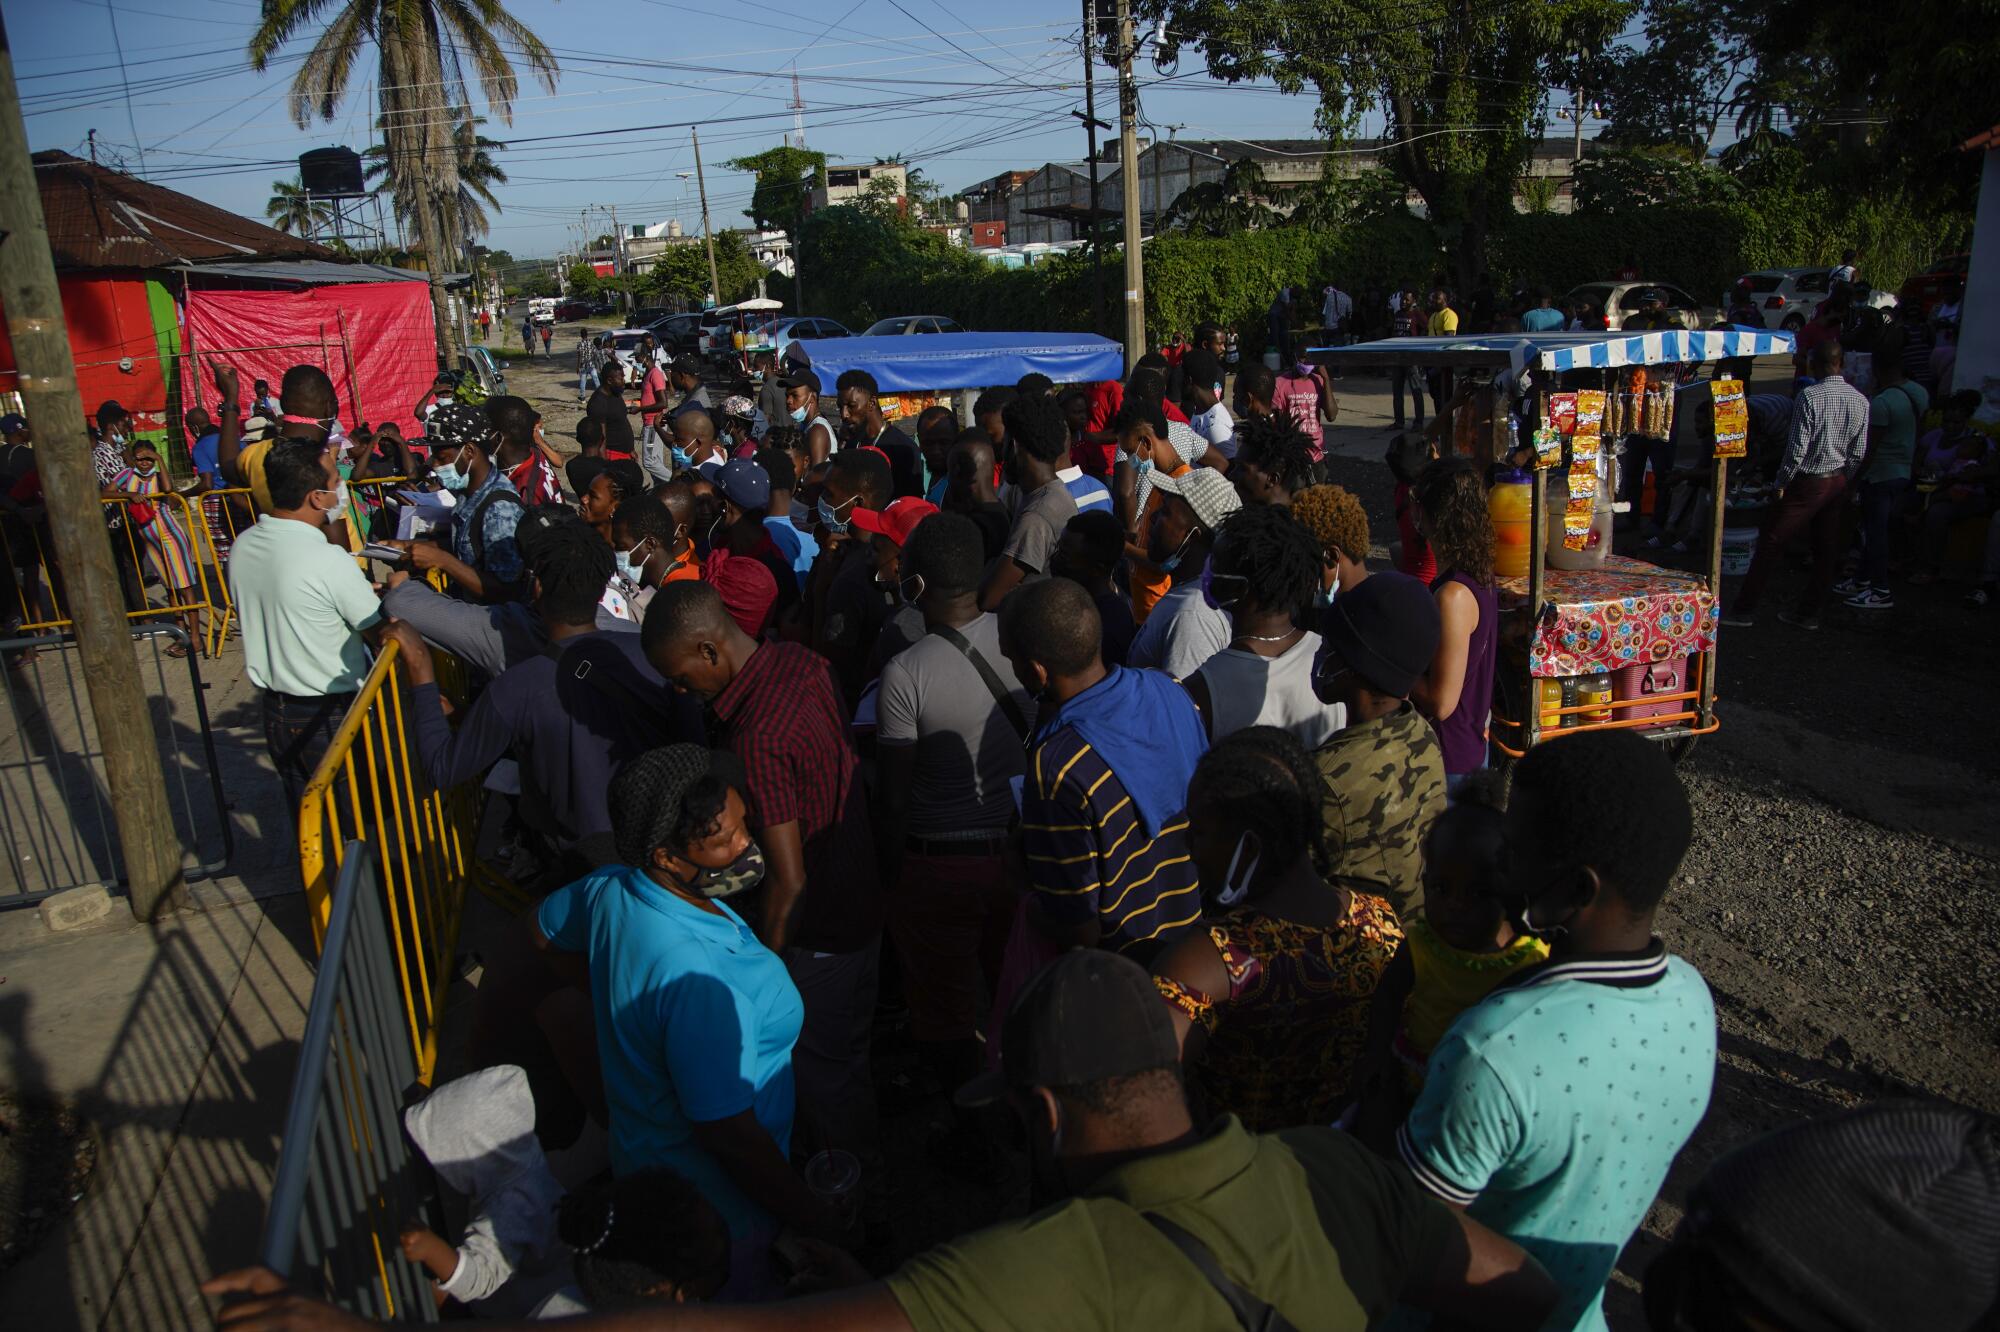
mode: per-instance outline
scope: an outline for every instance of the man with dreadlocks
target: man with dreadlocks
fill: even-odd
[[[613,569],[612,552],[601,536],[569,511],[552,506],[533,510],[517,531],[528,573],[533,611],[547,632],[548,647],[495,677],[453,731],[443,714],[430,655],[417,629],[400,621],[393,627],[409,668],[417,755],[428,777],[441,790],[475,779],[503,757],[513,757],[520,770],[519,816],[564,855],[564,867],[579,873],[615,860],[605,791],[621,764],[657,745],[701,736],[701,719],[694,701],[673,694],[645,660],[637,634],[598,631],[598,605]]]
[[[1311,439],[1287,416],[1277,414],[1247,419],[1240,424],[1236,439],[1236,454],[1228,472],[1245,504],[1289,507],[1294,496],[1312,484],[1314,469]]]
[[[1200,875],[1207,924],[1164,952],[1155,963],[1156,984],[1170,1005],[1183,1042],[1183,1059],[1212,1113],[1233,1113],[1256,1132],[1330,1122],[1348,1097],[1351,1077],[1366,1052],[1372,994],[1404,937],[1393,907],[1384,899],[1321,876],[1316,866],[1320,841],[1318,776],[1306,751],[1292,733],[1255,725],[1220,741],[1198,764],[1188,791],[1188,848]]]
[[[1222,521],[1208,566],[1208,596],[1230,619],[1229,644],[1206,660],[1185,682],[1213,742],[1249,726],[1268,725],[1287,729],[1309,747],[1318,747],[1345,724],[1344,708],[1322,702],[1314,690],[1313,671],[1322,640],[1307,626],[1321,579],[1318,545],[1287,509],[1272,505],[1249,505]]]

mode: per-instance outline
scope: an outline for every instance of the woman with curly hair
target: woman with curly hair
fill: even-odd
[[[1436,657],[1411,691],[1411,700],[1436,728],[1443,752],[1448,785],[1454,787],[1465,774],[1486,767],[1486,730],[1493,687],[1498,615],[1493,566],[1494,537],[1479,471],[1467,457],[1449,456],[1430,462],[1419,476],[1414,493],[1418,527],[1436,558],[1439,576],[1430,584],[1440,612],[1442,633]]]

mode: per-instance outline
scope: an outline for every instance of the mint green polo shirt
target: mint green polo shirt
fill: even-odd
[[[375,625],[383,616],[379,598],[350,553],[327,542],[323,528],[265,513],[235,541],[227,560],[227,576],[241,634],[247,675],[256,686],[292,695],[317,696],[355,692],[368,675],[369,663],[359,631]]]
[[[1399,1135],[1399,1152],[1420,1185],[1521,1246],[1544,1265],[1562,1292],[1544,1331],[1606,1329],[1601,1294],[1623,1247],[1644,1219],[1676,1155],[1698,1125],[1709,1103],[1716,1063],[1716,1026],[1712,997],[1700,974],[1656,940],[1643,954],[1553,961],[1523,972],[1461,1015],[1430,1057],[1424,1089]]]
[[[1022,1219],[996,1225],[920,1254],[886,1280],[917,1332],[972,1328],[1078,1332],[1110,1328],[1146,1332],[1167,1328],[1238,1332],[1240,1325],[1213,1286],[1142,1214],[1155,1211],[1201,1240],[1228,1276],[1303,1328],[1361,1332],[1386,1313],[1406,1287],[1434,1276],[1447,1245],[1457,1243],[1458,1221],[1397,1168],[1337,1129],[1313,1127],[1253,1136],[1231,1115],[1190,1145],[1128,1162],[1104,1174],[1077,1197]]]

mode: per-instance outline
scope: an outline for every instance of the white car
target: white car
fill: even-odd
[[[1751,302],[1756,306],[1767,329],[1797,332],[1811,319],[1814,311],[1830,295],[1832,269],[1824,267],[1758,270],[1738,278],[1736,289],[1747,288]]]
[[[642,344],[653,336],[647,329],[625,328],[601,335],[601,346],[605,354],[616,358],[624,369],[627,383],[635,385],[643,379],[648,367],[641,364],[640,351]],[[657,339],[655,343],[655,357],[657,360]]]
[[[1656,291],[1663,296],[1666,310],[1684,328],[1696,330],[1708,327],[1713,321],[1706,317],[1700,305],[1684,290],[1666,283],[1637,281],[1591,283],[1575,288],[1564,297],[1562,305],[1578,300],[1586,301],[1604,316],[1606,328],[1612,331],[1622,330],[1626,319],[1641,311],[1646,293]]]

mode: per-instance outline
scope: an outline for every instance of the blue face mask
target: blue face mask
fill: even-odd
[[[1134,463],[1136,472],[1140,477],[1154,470],[1155,465],[1151,457],[1135,459]]]
[[[1201,591],[1204,601],[1210,609],[1220,611],[1226,610],[1241,599],[1242,591],[1237,589],[1247,588],[1247,578],[1239,575],[1215,575],[1212,564],[1204,565],[1200,580]],[[1219,582],[1225,585],[1225,591],[1234,591],[1225,599],[1218,595],[1215,585]]]
[[[1160,563],[1159,567],[1162,572],[1170,573],[1179,567],[1189,544],[1193,538],[1194,534],[1191,530],[1172,555]]]
[[[670,451],[673,467],[676,472],[685,470],[691,466],[691,456],[683,449],[676,445],[671,447]]]
[[[820,522],[830,534],[845,535],[849,529],[849,523],[840,519],[835,508],[831,506],[822,498],[817,503],[817,514]],[[856,501],[851,499],[839,507],[850,508]]]
[[[456,463],[437,465],[432,471],[446,491],[457,493],[462,493],[469,488],[470,480],[469,471]]]
[[[789,414],[794,424],[803,425],[807,422],[807,412],[804,406],[791,409]]]
[[[635,585],[642,585],[643,559],[638,558],[638,552],[644,548],[647,543],[643,540],[630,551],[620,550],[614,551],[614,559],[616,571],[620,577]]]

